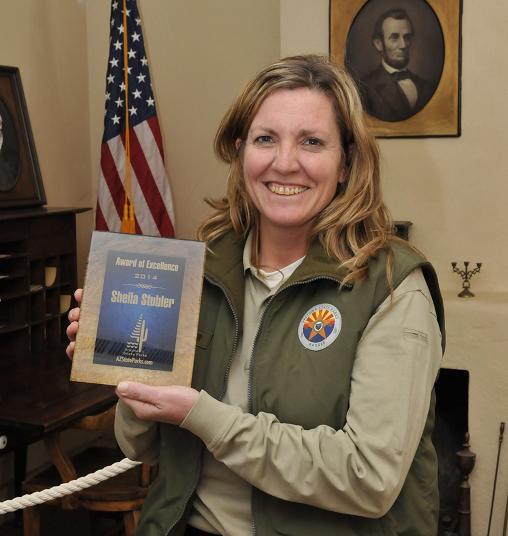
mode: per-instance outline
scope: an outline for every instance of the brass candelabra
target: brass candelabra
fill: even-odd
[[[469,270],[469,261],[464,261],[464,270],[457,268],[457,262],[452,262],[451,265],[454,272],[460,275],[463,281],[462,286],[463,290],[458,294],[458,297],[474,297],[474,294],[470,290],[471,285],[470,280],[472,276],[480,272],[481,267],[483,263],[476,263],[476,268]]]

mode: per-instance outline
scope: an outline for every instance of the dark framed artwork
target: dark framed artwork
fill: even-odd
[[[0,208],[7,208],[27,206],[44,205],[46,200],[31,129],[19,71],[17,67],[0,66]]]
[[[352,74],[359,88],[372,132],[379,137],[407,137],[460,136],[461,15],[462,0],[330,0],[330,56],[337,64],[343,66]]]

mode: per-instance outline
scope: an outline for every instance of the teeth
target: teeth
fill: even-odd
[[[267,185],[271,192],[281,195],[290,196],[302,193],[307,189],[306,187],[284,186],[271,183]]]

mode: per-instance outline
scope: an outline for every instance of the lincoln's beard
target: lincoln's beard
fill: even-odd
[[[385,62],[390,66],[396,69],[403,69],[407,67],[409,63],[409,54],[408,52],[404,53],[404,57],[400,58],[395,58],[391,57],[391,58],[386,54],[386,50],[384,50],[382,55]]]

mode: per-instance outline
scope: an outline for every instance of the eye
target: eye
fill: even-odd
[[[273,137],[269,135],[261,135],[259,136],[258,136],[254,139],[254,143],[263,145],[264,144],[269,144],[274,142]]]
[[[304,141],[304,145],[306,145],[314,147],[319,147],[319,146],[323,145],[322,141],[315,137],[309,137]]]

